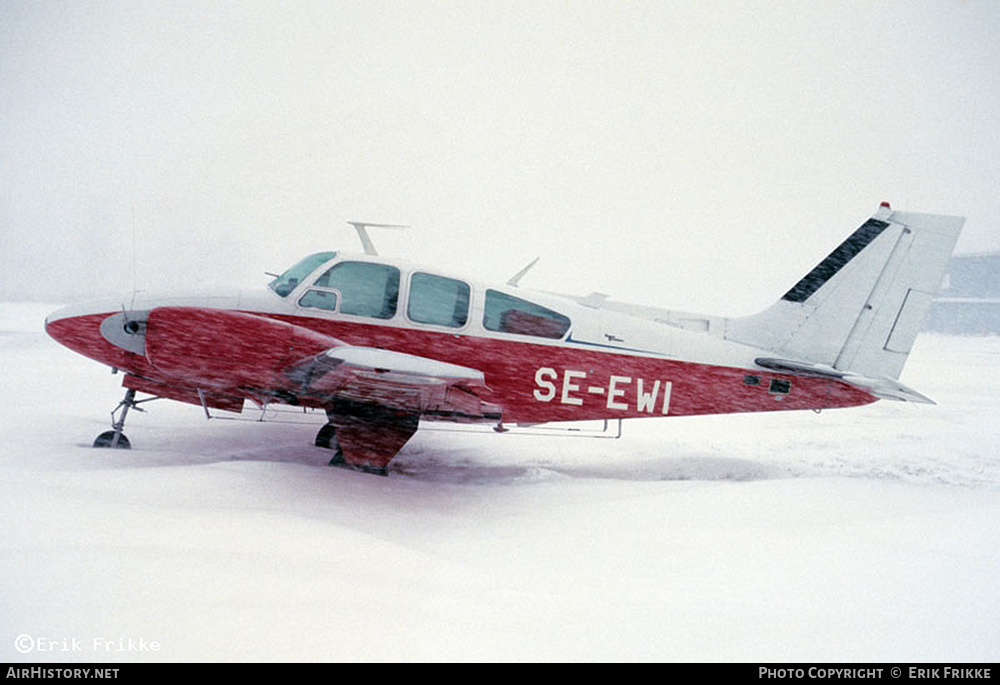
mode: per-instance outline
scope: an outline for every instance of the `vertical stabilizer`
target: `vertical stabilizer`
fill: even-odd
[[[727,321],[725,338],[770,350],[777,356],[806,361],[865,376],[898,379],[921,324],[942,281],[951,254],[965,219],[961,217],[897,212],[885,205],[768,309],[756,315]]]

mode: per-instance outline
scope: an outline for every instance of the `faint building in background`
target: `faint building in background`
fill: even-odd
[[[978,254],[957,255],[952,258],[941,290],[933,302],[924,324],[926,330],[958,334],[977,335],[1000,334],[1000,252]]]

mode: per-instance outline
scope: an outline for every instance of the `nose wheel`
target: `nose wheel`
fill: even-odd
[[[122,431],[129,410],[133,408],[137,411],[145,411],[137,405],[158,398],[154,397],[143,400],[136,400],[136,390],[130,388],[126,392],[125,396],[111,413],[112,419],[112,430],[106,431],[97,436],[93,444],[94,448],[131,449],[131,444]]]
[[[93,447],[98,448],[106,448],[129,449],[131,448],[130,442],[124,434],[119,430],[109,430],[102,433],[94,440]]]

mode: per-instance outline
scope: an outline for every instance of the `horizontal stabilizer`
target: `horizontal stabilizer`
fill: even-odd
[[[861,375],[836,369],[829,365],[773,358],[756,358],[755,363],[764,368],[785,373],[815,377],[823,377],[845,382],[881,399],[931,404],[935,404],[931,399],[893,379],[884,377],[880,378]]]

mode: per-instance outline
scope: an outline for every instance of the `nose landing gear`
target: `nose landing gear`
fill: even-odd
[[[126,392],[125,397],[111,413],[112,419],[112,430],[101,433],[94,441],[93,448],[130,449],[130,442],[122,432],[126,417],[131,408],[141,412],[145,410],[137,406],[141,403],[159,398],[153,397],[142,400],[135,400],[136,390],[129,388]]]

